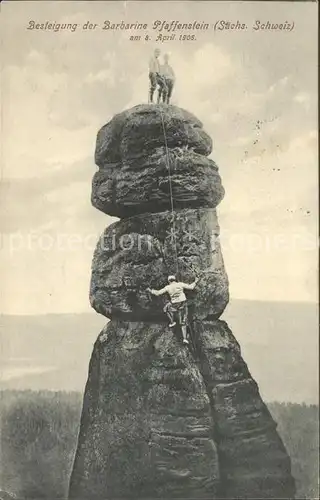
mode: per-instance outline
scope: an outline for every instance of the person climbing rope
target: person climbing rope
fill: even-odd
[[[176,325],[175,316],[180,313],[182,335],[184,344],[189,344],[187,337],[187,323],[188,311],[186,295],[184,294],[184,290],[193,290],[198,282],[197,278],[193,283],[189,284],[177,281],[175,275],[168,276],[168,285],[159,290],[147,288],[147,291],[156,296],[162,295],[166,293],[170,296],[170,302],[168,302],[164,308],[164,311],[169,319],[169,327],[173,327]]]
[[[175,74],[173,69],[169,63],[169,55],[165,53],[164,58],[164,64],[160,66],[160,74],[163,79],[164,79],[166,86],[167,90],[166,91],[166,96],[164,93],[162,96],[163,102],[169,105],[175,81]],[[159,99],[161,99],[162,88],[160,86],[159,89],[159,95],[160,93]]]
[[[160,64],[159,59],[160,53],[160,49],[155,49],[154,54],[149,61],[149,77],[150,83],[149,98],[149,102],[153,104],[153,96],[158,84],[159,89],[157,102],[160,103],[160,95],[165,96],[165,100],[167,97],[167,88],[165,80],[162,76],[160,72]]]

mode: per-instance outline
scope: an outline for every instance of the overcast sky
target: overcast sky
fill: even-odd
[[[232,297],[256,300],[299,301],[316,302],[317,298],[317,71],[317,7],[316,3],[168,2],[5,2],[1,4],[1,34],[3,53],[2,90],[1,275],[2,314],[38,314],[50,312],[81,312],[90,310],[88,294],[92,253],[99,234],[113,219],[97,211],[90,204],[91,180],[95,171],[94,150],[97,130],[116,113],[147,100],[148,86],[148,59],[155,46],[153,42],[133,42],[128,40],[128,33],[104,31],[100,28],[104,20],[151,23],[155,20],[205,21],[212,24],[219,20],[239,21],[249,26],[245,31],[197,31],[197,41],[158,43],[162,52],[169,52],[177,77],[172,103],[187,109],[198,117],[214,141],[212,157],[218,164],[226,192],[225,198],[219,207],[225,261]],[[25,29],[31,19],[36,22],[77,23],[82,26],[88,20],[100,26],[94,31],[56,32]],[[252,31],[255,20],[296,23],[292,31],[272,32]]]

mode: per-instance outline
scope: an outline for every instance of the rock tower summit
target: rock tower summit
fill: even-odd
[[[219,319],[229,301],[228,281],[218,237],[219,227],[216,210],[224,194],[217,165],[209,156],[213,143],[199,120],[188,112],[175,106],[159,105],[139,105],[116,116],[98,132],[95,161],[99,169],[94,175],[92,187],[92,205],[101,211],[121,219],[104,230],[93,256],[90,301],[95,310],[111,320],[99,335],[93,349],[85,391],[77,450],[70,482],[69,499],[79,500],[144,499],[290,499],[294,498],[294,483],[290,469],[290,459],[276,430],[276,426],[242,357],[239,345],[226,323]],[[197,288],[187,296],[192,316],[196,356],[183,345],[173,330],[168,328],[163,308],[165,299],[148,295],[146,287],[161,288],[172,273],[188,284],[198,275]]]

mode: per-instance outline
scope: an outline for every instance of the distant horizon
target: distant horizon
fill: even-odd
[[[95,170],[95,144],[98,130],[116,114],[148,100],[148,61],[154,48],[153,43],[132,43],[125,32],[102,29],[101,21],[106,14],[103,2],[65,2],[63,10],[58,2],[28,2],[28,10],[22,2],[5,2],[2,6],[3,76],[4,165],[0,187],[4,210],[0,230],[1,311],[0,315],[2,367],[0,373],[5,383],[15,387],[83,389],[88,373],[88,362],[98,334],[111,321],[91,308],[89,297],[93,253],[100,234],[116,219],[93,208],[91,202],[92,180]],[[224,265],[228,276],[230,301],[221,317],[229,326],[240,345],[243,355],[266,400],[317,400],[319,305],[318,179],[317,50],[314,42],[318,29],[315,3],[234,2],[231,15],[251,26],[261,17],[275,20],[288,15],[299,20],[292,32],[200,31],[191,43],[169,42],[161,46],[169,54],[176,81],[171,103],[189,111],[201,121],[213,144],[211,158],[219,170],[226,196],[217,208]],[[210,20],[223,19],[230,10],[218,2],[171,2],[171,19]],[[153,2],[144,10],[138,2],[109,2],[108,17],[116,22],[125,16],[150,25],[154,19],[163,19],[163,5]],[[26,28],[32,18],[41,23],[53,18],[58,23],[76,23],[80,27],[90,19],[100,29],[53,33]]]
[[[238,298],[230,298],[229,302],[224,311],[219,319],[222,318],[225,312],[230,305],[235,301],[242,301],[255,303],[256,302],[262,303],[283,304],[300,304],[317,306],[319,309],[319,303],[317,302],[302,300],[269,300],[259,298],[255,299],[247,298]],[[5,313],[0,312],[0,317],[4,316],[15,317],[22,317],[26,316],[30,317],[37,316],[70,315],[82,315],[84,314],[101,316],[93,308],[91,312],[91,310],[60,312],[40,312],[36,314],[34,313],[19,313],[15,314]],[[106,320],[112,320],[110,319],[106,317]]]
[[[318,304],[307,302],[279,302],[232,299],[219,319],[226,322],[240,346],[243,358],[259,387],[264,400],[313,403],[319,401],[318,375],[319,313]],[[93,347],[101,331],[111,323],[109,319],[92,311],[82,313],[53,313],[33,315],[0,315],[0,322],[3,363],[1,374],[1,385],[3,389],[72,390],[83,392],[87,378],[89,362]]]
[[[28,2],[27,10],[22,2],[4,2],[1,6],[3,53],[2,76],[3,81],[4,165],[0,186],[5,215],[1,221],[0,271],[5,277],[5,283],[1,283],[1,312],[14,316],[53,314],[86,312],[93,251],[99,236],[115,219],[93,208],[91,202],[92,178],[96,169],[94,156],[97,131],[117,113],[148,101],[148,61],[154,49],[153,29],[149,33],[153,42],[131,42],[126,31],[101,29],[106,8],[103,2],[65,2],[62,10],[59,2]],[[197,30],[196,40],[185,43],[169,41],[161,45],[161,51],[169,54],[176,78],[171,104],[189,111],[200,120],[213,143],[211,158],[219,169],[226,196],[217,208],[221,230],[223,257],[229,280],[231,297],[266,300],[318,301],[318,181],[317,50],[314,41],[317,33],[316,6],[313,2],[290,2],[290,16],[299,20],[292,31],[273,33],[249,29],[241,31]],[[170,16],[183,22],[224,19],[228,11],[227,4],[216,2],[171,2]],[[151,2],[145,10],[136,2],[109,2],[108,17],[115,23],[132,18],[151,27],[155,19],[163,19],[163,3]],[[288,6],[279,2],[234,2],[231,15],[251,26],[262,17],[275,20],[288,17]],[[100,28],[92,31],[78,29],[74,32],[27,29],[31,18],[42,24],[53,18],[56,23],[75,23],[80,27],[89,20]],[[17,36],[12,44],[12,32]]]

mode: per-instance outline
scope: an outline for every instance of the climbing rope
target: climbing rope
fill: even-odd
[[[161,119],[163,133],[165,146],[166,158],[166,164],[168,172],[169,184],[170,198],[171,204],[172,226],[172,235],[174,239],[174,243],[176,266],[176,270],[177,276],[179,272],[178,257],[176,238],[175,219],[174,206],[173,195],[171,173],[169,152],[166,133],[164,120],[161,105],[159,107]],[[190,346],[190,350],[194,357],[197,358],[197,348],[195,343],[194,332],[192,321],[192,319],[188,318],[188,324],[189,336],[191,345]]]
[[[161,119],[163,132],[165,145],[166,157],[166,162],[168,173],[169,183],[170,197],[171,203],[172,225],[172,230],[174,239],[174,243],[176,264],[176,273],[178,274],[179,270],[178,261],[178,256],[176,240],[176,235],[174,213],[174,208],[173,195],[171,174],[170,161],[169,151],[168,147],[165,127],[162,110],[161,111],[161,104],[159,108]],[[189,317],[188,320],[188,325],[190,344],[190,350],[194,357],[197,357],[197,351],[195,343],[193,326],[192,323],[192,319],[191,322]]]
[[[174,208],[173,196],[172,183],[171,175],[170,160],[169,151],[168,147],[165,127],[161,105],[159,107],[161,119],[164,138],[166,155],[166,164],[168,172],[169,184],[170,197],[171,205],[172,227],[172,235],[174,239],[175,260],[176,266],[176,273],[179,274],[178,255],[176,237],[175,217]]]

